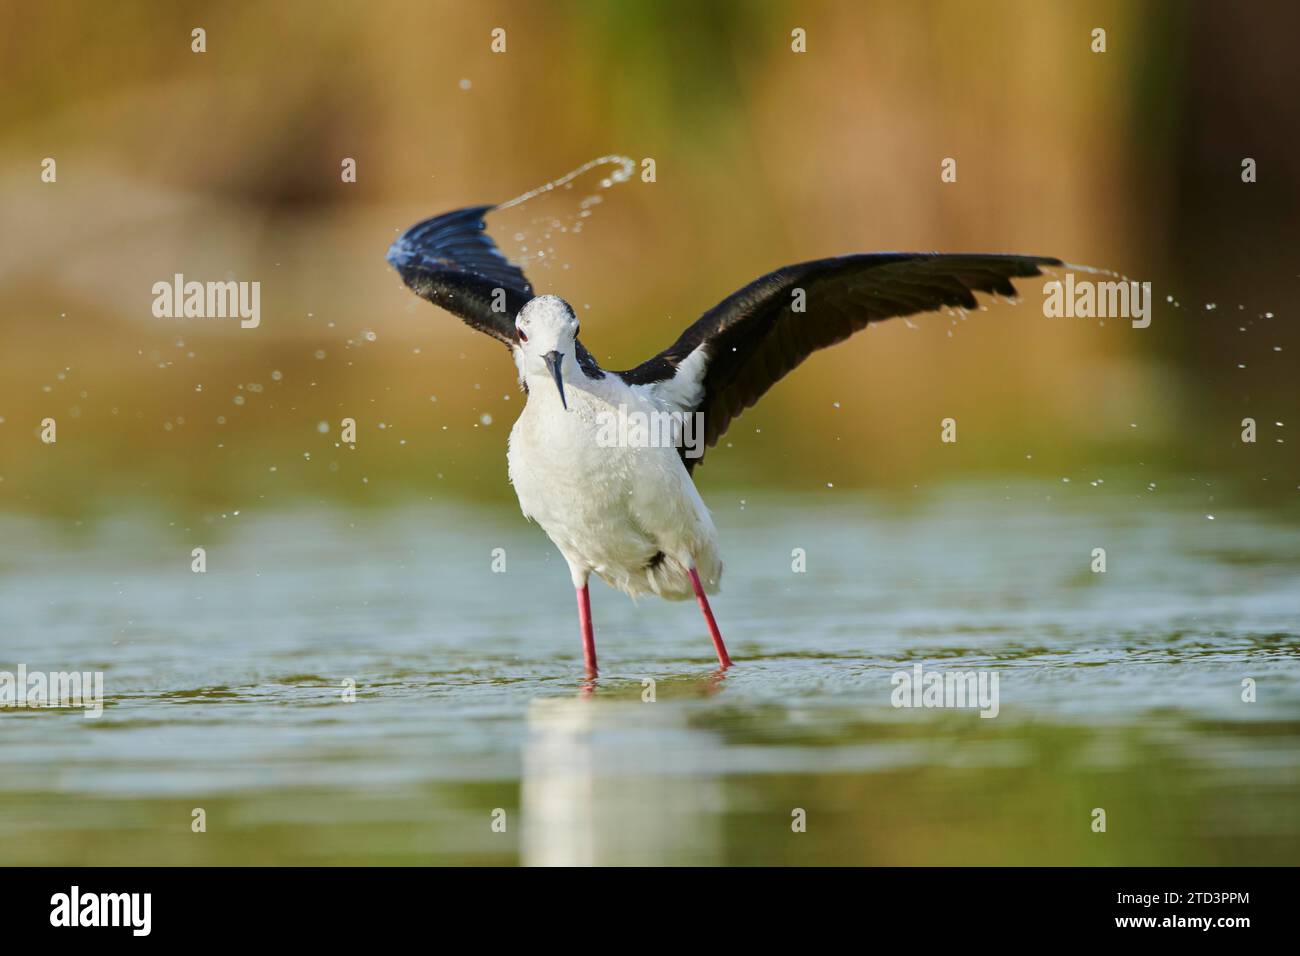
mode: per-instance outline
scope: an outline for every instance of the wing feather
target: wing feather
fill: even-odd
[[[679,410],[704,413],[705,446],[713,447],[731,422],[813,352],[840,342],[873,322],[947,308],[975,309],[977,292],[1013,297],[1017,294],[1011,279],[1041,275],[1041,267],[1061,265],[1060,260],[1046,257],[990,254],[882,253],[843,256],[783,267],[748,284],[708,311],[667,349],[633,369],[618,373],[628,384],[648,386],[664,395],[703,394],[697,404]],[[699,349],[706,360],[689,365],[703,389],[668,388],[687,358]],[[795,311],[796,291],[803,292],[803,311]],[[689,469],[701,459],[684,459]]]
[[[533,295],[532,287],[522,270],[503,255],[486,230],[485,216],[496,206],[477,206],[458,210],[425,220],[411,227],[391,245],[386,259],[398,271],[406,285],[419,296],[455,314],[471,326],[490,335],[512,348],[517,342],[514,320],[518,312]],[[493,308],[503,304],[504,310]]]

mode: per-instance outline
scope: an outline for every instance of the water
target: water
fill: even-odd
[[[589,161],[558,178],[497,205],[492,212],[493,230],[502,236],[504,254],[531,274],[534,283],[542,279],[556,279],[553,270],[565,271],[569,268],[566,238],[570,240],[580,234],[593,213],[604,201],[606,191],[631,179],[636,166],[630,157],[608,154]]]
[[[1173,494],[1050,485],[975,484],[882,498],[837,489],[802,499],[704,491],[720,527],[727,570],[715,609],[737,667],[719,676],[695,606],[626,598],[596,583],[592,597],[602,677],[585,686],[567,571],[542,534],[508,506],[434,505],[387,510],[231,514],[189,531],[141,513],[79,527],[8,516],[0,521],[0,669],[104,670],[105,714],[93,721],[73,711],[0,710],[0,863],[19,863],[508,863],[1295,863],[1300,854],[1300,527],[1271,513],[1202,506]],[[892,675],[921,666],[998,674],[1000,713],[891,707]],[[192,574],[190,549],[207,547],[208,573]],[[1106,548],[1107,573],[1089,571],[1094,547]],[[791,572],[793,549],[805,549],[807,572]],[[506,573],[492,572],[492,549],[505,549]],[[1243,679],[1256,681],[1257,701],[1242,702]],[[191,832],[194,810],[205,811],[206,833]],[[1105,810],[1106,832],[1092,831],[1096,809]]]

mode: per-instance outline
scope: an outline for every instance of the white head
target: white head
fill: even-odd
[[[526,381],[538,377],[553,378],[559,390],[562,403],[568,408],[564,395],[564,378],[577,373],[575,340],[579,329],[579,322],[572,308],[561,298],[551,295],[543,295],[530,299],[516,316],[516,328],[519,342],[514,354],[521,376]]]

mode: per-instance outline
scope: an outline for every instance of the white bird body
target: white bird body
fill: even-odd
[[[556,391],[550,370],[530,364],[524,348],[516,349],[516,360],[529,393],[525,408],[512,429],[507,457],[509,474],[524,515],[541,525],[568,563],[575,586],[581,587],[591,572],[630,596],[652,593],[675,601],[694,595],[689,570],[695,567],[707,593],[717,593],[722,571],[715,526],[674,445],[608,442],[608,422],[636,413],[648,414],[675,411],[674,404],[649,387],[628,385],[615,375],[589,379],[574,359],[570,345],[561,364],[564,402]],[[555,344],[543,328],[530,331],[530,343]],[[533,322],[541,324],[540,310],[533,310]],[[527,350],[539,355],[540,345]]]

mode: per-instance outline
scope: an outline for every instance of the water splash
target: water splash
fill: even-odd
[[[535,200],[565,203],[559,210],[552,205],[530,207],[531,216],[515,228],[501,230],[498,234],[512,235],[515,247],[507,252],[508,258],[527,269],[569,269],[570,265],[556,250],[555,243],[560,236],[581,234],[584,224],[591,216],[594,208],[604,202],[602,192],[630,179],[635,169],[635,161],[626,156],[608,155],[590,161],[554,180],[498,205],[493,212],[510,214],[511,210],[522,210]],[[584,185],[584,177],[599,170],[600,174],[596,182]],[[580,197],[576,202],[564,201],[560,197],[571,197],[576,193]]]
[[[580,176],[603,165],[618,164],[621,168],[600,181],[600,188],[607,189],[630,178],[635,167],[634,161],[629,157],[614,155],[607,155],[588,162],[559,178],[525,193],[520,196],[498,205],[497,210],[503,210],[524,204],[531,199],[562,186],[567,186]]]

